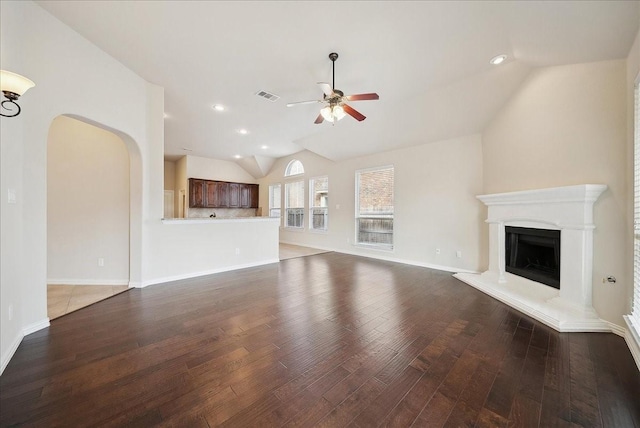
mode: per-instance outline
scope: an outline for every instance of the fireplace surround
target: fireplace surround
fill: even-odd
[[[457,278],[559,331],[611,331],[611,324],[600,319],[592,304],[592,270],[593,248],[593,205],[602,193],[607,189],[607,185],[586,184],[571,186],[477,196],[488,207],[489,241],[489,266],[487,271],[481,274],[457,273]],[[559,289],[510,273],[506,268],[506,228],[530,228],[551,231],[561,236],[559,244]]]

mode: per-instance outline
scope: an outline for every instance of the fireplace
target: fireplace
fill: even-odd
[[[553,230],[505,226],[505,268],[507,272],[547,285],[560,290],[560,230]]]
[[[607,185],[586,184],[570,186],[484,195],[477,196],[488,208],[487,222],[489,226],[489,268],[481,274],[465,273],[454,274],[457,278],[559,331],[611,331],[611,324],[600,319],[592,304],[593,274],[593,232],[595,228],[593,206],[600,195],[607,189]]]

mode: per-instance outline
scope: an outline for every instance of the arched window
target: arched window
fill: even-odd
[[[285,170],[285,177],[297,175],[304,174],[304,168],[302,163],[298,160],[293,159],[295,160],[290,161]]]

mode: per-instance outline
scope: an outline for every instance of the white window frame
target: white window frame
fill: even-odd
[[[319,180],[327,180],[327,197],[328,199],[329,185],[329,180],[328,176],[321,176],[309,179],[308,191],[309,195],[309,229],[310,231],[326,233],[328,231],[329,211],[328,202],[326,206],[315,206],[315,182]],[[314,227],[314,216],[317,211],[323,212],[324,223],[324,228],[318,228]]]
[[[632,307],[631,314],[624,317],[630,330],[632,339],[635,341],[636,349],[640,349],[640,72],[635,80],[634,91],[634,196],[634,271],[633,286]],[[637,364],[640,369],[640,356],[633,352]]]
[[[284,200],[285,198],[284,207],[284,220],[285,228],[293,230],[304,230],[305,224],[305,218],[304,220],[305,212],[304,202],[305,186],[305,180],[293,180],[285,183]],[[289,190],[291,185],[300,183],[302,187],[302,195],[301,199],[303,207],[289,207]],[[289,225],[289,210],[296,210],[295,215],[301,215],[300,226],[295,226]]]
[[[360,178],[362,173],[381,171],[390,169],[393,171],[394,179],[393,191],[394,195],[394,207],[393,211],[395,211],[395,169],[393,164],[371,168],[356,170],[355,175],[355,220],[354,224],[355,228],[355,235],[354,239],[355,245],[368,248],[390,251],[394,251],[394,234],[393,221],[395,216],[394,212],[390,214],[362,216],[360,212]],[[386,219],[392,219],[391,226],[391,243],[389,244],[382,243],[364,242],[360,241],[360,223],[361,219]]]
[[[287,177],[291,177],[303,175],[305,173],[304,168],[302,162],[296,159],[292,159],[287,165],[285,169],[285,173],[284,176]],[[302,171],[292,171],[296,167],[299,165],[301,170]]]
[[[276,218],[282,218],[282,187],[281,183],[275,183],[270,185],[269,186],[269,217]],[[272,206],[273,200],[273,192],[276,187],[278,188],[279,196],[276,207],[275,202]],[[273,215],[273,210],[278,210],[278,215]]]

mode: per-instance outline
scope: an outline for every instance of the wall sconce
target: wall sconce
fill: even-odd
[[[2,101],[0,104],[2,108],[0,111],[0,115],[6,117],[13,117],[19,115],[21,111],[20,106],[15,101],[29,89],[35,86],[35,83],[29,79],[15,73],[3,70],[0,70],[0,89],[7,99]],[[7,104],[12,104],[18,109],[13,114],[4,114],[3,111],[6,110],[12,113],[13,109],[4,105]]]

